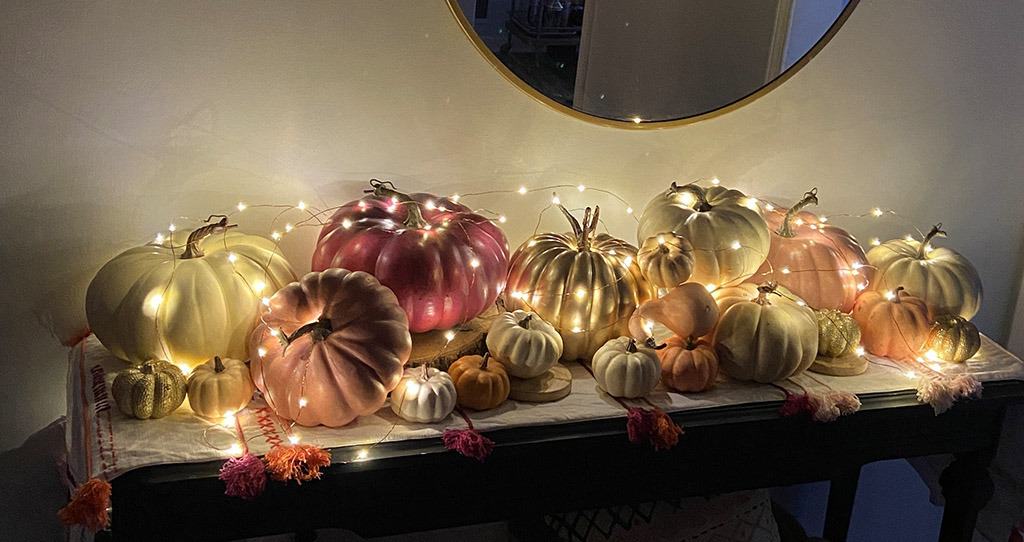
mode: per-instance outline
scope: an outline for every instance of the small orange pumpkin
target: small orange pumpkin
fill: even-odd
[[[711,345],[707,341],[673,336],[666,341],[665,347],[657,351],[661,369],[661,378],[663,383],[670,388],[684,392],[698,392],[707,390],[714,386],[719,370],[718,358]]]
[[[682,337],[700,337],[713,330],[718,320],[720,312],[715,300],[703,285],[696,283],[685,283],[672,289],[662,297],[648,301],[640,305],[631,318],[630,325],[630,333],[634,338],[643,341],[649,334],[649,325],[644,321],[651,321],[659,323],[676,335]]]
[[[928,307],[924,300],[906,293],[902,286],[891,292],[865,291],[858,298],[853,311],[853,316],[862,330],[862,343],[866,350],[875,355],[904,360],[911,360],[917,358],[929,336],[930,326],[930,317]]]
[[[503,365],[499,362],[490,358],[489,353],[483,356],[475,355],[464,356],[451,364],[448,371],[456,387],[458,405],[477,410],[486,410],[494,408],[500,405],[508,398],[510,391],[510,384],[509,377]]]

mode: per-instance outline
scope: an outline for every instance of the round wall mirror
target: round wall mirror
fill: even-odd
[[[698,121],[738,107],[770,91],[802,67],[828,42],[848,17],[859,0],[447,0],[449,7],[475,46],[507,79],[543,103],[581,119],[607,125],[638,128],[668,126]]]

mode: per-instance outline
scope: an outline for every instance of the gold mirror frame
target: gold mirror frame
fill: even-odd
[[[555,110],[582,121],[602,126],[636,130],[667,128],[691,124],[727,113],[742,107],[767,94],[782,84],[810,62],[831,40],[848,19],[860,0],[851,0],[817,43],[788,69],[769,82],[750,93],[718,108],[707,112],[677,119],[661,121],[633,121],[612,119],[591,115],[566,106],[546,96],[522,80],[494,55],[479,36],[458,5],[458,0],[445,0],[450,11],[467,37],[482,56],[509,82],[537,101]]]

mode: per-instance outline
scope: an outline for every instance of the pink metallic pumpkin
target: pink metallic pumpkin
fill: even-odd
[[[788,289],[806,302],[808,306],[817,309],[831,308],[846,312],[852,310],[859,291],[868,285],[871,275],[865,253],[854,237],[841,228],[828,224],[812,213],[802,212],[802,208],[810,204],[817,204],[817,189],[813,189],[787,211],[772,213],[767,218],[769,229],[773,232],[768,258],[758,271],[758,276],[766,276]]]
[[[317,271],[335,267],[370,273],[394,292],[408,317],[410,331],[417,332],[450,328],[474,318],[489,308],[504,288],[509,257],[507,240],[501,229],[486,218],[451,200],[425,193],[405,194],[397,191],[390,182],[373,180],[368,195],[340,207],[322,229],[312,258],[312,270]]]
[[[287,285],[272,296],[250,341],[250,372],[254,382],[271,408],[280,416],[304,426],[324,425],[334,427],[345,425],[359,416],[374,413],[385,403],[388,393],[398,385],[411,352],[411,339],[405,314],[393,293],[370,274],[342,269],[330,269],[324,272],[307,274],[298,282]]]

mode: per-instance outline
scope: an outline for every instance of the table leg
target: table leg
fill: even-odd
[[[968,542],[972,540],[979,511],[988,503],[994,492],[994,486],[988,470],[989,464],[994,454],[994,450],[981,450],[956,455],[954,460],[942,473],[939,480],[942,487],[945,503],[939,539],[940,542]]]
[[[855,500],[861,467],[856,466],[833,478],[830,482],[829,494],[823,537],[831,542],[845,542],[847,538]]]

